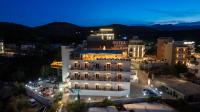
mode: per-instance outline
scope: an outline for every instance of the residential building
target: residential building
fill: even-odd
[[[190,52],[188,46],[184,45],[182,42],[174,41],[173,42],[169,42],[165,44],[164,49],[165,47],[164,52],[164,58],[167,62],[169,64],[175,64],[179,63],[186,64],[189,60],[190,56]]]
[[[195,54],[195,42],[193,41],[183,41],[183,44],[187,46],[188,46],[189,50],[191,54]]]
[[[163,60],[165,56],[164,57],[165,53],[164,55],[165,51],[165,44],[169,43],[167,42],[171,42],[174,40],[170,37],[161,37],[157,39],[157,59],[159,60]]]

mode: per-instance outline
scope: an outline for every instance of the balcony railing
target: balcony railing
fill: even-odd
[[[106,81],[119,82],[128,82],[131,80],[128,78],[115,78],[117,77],[112,78],[100,77],[99,78],[93,77],[86,77],[88,78],[82,77],[76,77],[72,76],[71,75],[70,80],[81,80],[94,81]]]
[[[123,91],[126,90],[122,88],[116,89],[118,88],[109,88],[105,87],[95,88],[87,87],[89,88],[81,87],[74,87],[74,86],[70,89],[76,89],[89,90],[93,90],[106,91]]]
[[[85,70],[98,71],[127,71],[127,72],[131,70],[127,69],[126,70],[121,68],[117,69],[119,68],[99,68],[91,67],[87,68],[81,67],[71,67],[70,70]]]

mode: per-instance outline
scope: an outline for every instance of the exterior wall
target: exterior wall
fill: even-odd
[[[114,82],[106,81],[108,82],[104,81],[92,81],[80,80],[82,81],[78,80],[71,80],[72,89],[78,89],[80,90],[79,94],[82,95],[86,95],[103,96],[124,96],[129,95],[130,91],[130,83],[128,82]],[[78,93],[72,93],[72,95],[76,95]],[[87,88],[86,86],[87,84]]]
[[[165,58],[164,54],[165,56],[164,52],[165,54],[165,44],[169,43],[167,42],[172,42],[173,40],[173,39],[169,37],[168,39],[168,37],[164,38],[160,37],[162,38],[158,38],[157,41],[157,59],[161,60]]]
[[[128,59],[124,60],[126,59],[118,59],[120,60],[116,59],[117,60],[113,59],[115,60],[71,60],[69,63],[71,70],[85,70],[100,71],[128,71],[129,73],[130,69],[130,60]],[[98,68],[97,66],[98,63]]]
[[[67,82],[68,80],[67,79],[69,75],[69,70],[70,56],[70,51],[71,51],[73,50],[66,46],[61,46],[62,60],[62,65],[63,63],[62,70],[62,80],[63,82]]]
[[[89,80],[96,81],[105,81],[120,82],[128,82],[130,81],[130,77],[131,73],[129,72],[123,72],[107,71],[96,71],[80,70],[71,70],[70,73],[70,79],[73,80],[86,80],[91,81]]]
[[[164,52],[164,58],[167,62],[168,64],[172,64],[174,59],[173,58],[173,44],[171,43],[167,43],[169,44],[165,44],[164,49],[165,47]]]
[[[103,59],[105,60],[90,60],[92,61],[84,60],[71,60],[70,63],[70,77],[71,89],[80,89],[80,95],[85,95],[104,96],[124,96],[129,95],[130,91],[130,74],[131,76],[130,67],[130,60],[121,59],[115,60],[116,59],[111,60],[107,60]],[[72,95],[74,94],[78,94],[76,93],[72,93]],[[96,63],[97,64],[99,65],[97,67]]]

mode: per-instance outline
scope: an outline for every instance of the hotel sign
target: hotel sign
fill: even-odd
[[[114,49],[127,50],[128,48],[128,41],[113,41],[112,43],[113,45],[112,49]]]

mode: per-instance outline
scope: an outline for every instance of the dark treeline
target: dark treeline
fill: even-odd
[[[35,79],[41,76],[41,70],[43,66],[50,66],[50,63],[54,60],[60,60],[60,50],[59,48],[57,49],[46,51],[45,52],[43,55],[36,54],[32,55],[20,56],[16,55],[16,56],[10,58],[6,57],[0,57],[0,77],[0,81],[13,82],[17,81],[18,82],[22,82]]]

